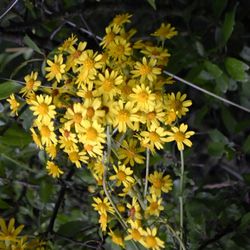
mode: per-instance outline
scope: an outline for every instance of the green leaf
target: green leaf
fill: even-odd
[[[52,184],[47,182],[48,181],[42,181],[41,185],[40,186],[40,193],[39,191],[41,200],[43,203],[47,203],[49,200],[53,191],[53,186]]]
[[[208,61],[204,61],[206,62],[204,64],[206,69],[210,74],[211,75],[216,79],[220,77],[223,73],[223,72],[217,65],[212,63]]]
[[[226,93],[229,87],[229,81],[230,81],[227,75],[223,73],[221,76],[216,79],[216,90],[217,88],[220,92],[225,93]]]
[[[219,17],[224,9],[225,9],[226,3],[227,5],[227,0],[215,0],[217,1],[212,1],[212,5],[214,14],[216,17]]]
[[[249,69],[249,66],[243,62],[235,58],[229,57],[228,56],[225,60],[225,66],[227,71],[232,78],[237,81],[241,81],[243,82],[248,80],[248,76],[246,72],[245,71]]]
[[[221,109],[222,110],[221,114],[224,125],[228,131],[228,132],[233,133],[235,130],[237,123],[236,121],[229,110],[230,109],[228,109],[223,106]]]
[[[227,137],[224,136],[219,130],[215,129],[210,131],[209,130],[209,135],[213,142],[220,142],[226,144],[230,143],[229,142],[227,138]]]
[[[11,94],[17,92],[21,89],[21,85],[16,82],[12,81],[7,81],[5,82],[0,84],[0,100],[8,98]]]
[[[250,212],[249,212],[245,214],[244,214],[241,219],[240,228],[240,229],[244,229],[249,228],[250,222]]]
[[[57,233],[61,235],[64,235],[68,237],[72,237],[74,236],[82,230],[86,225],[83,221],[78,220],[76,221],[72,221],[62,224],[59,228]]]
[[[43,55],[42,51],[40,49],[32,39],[27,35],[26,34],[23,40],[24,44],[28,45],[27,46],[35,51],[40,54]]]
[[[220,157],[222,156],[224,152],[225,144],[221,142],[211,142],[210,144],[209,142],[208,149],[208,153],[213,156]]]
[[[154,10],[156,10],[156,5],[155,0],[147,0],[150,5],[151,5]]]
[[[4,200],[0,199],[0,208],[3,209],[9,209],[10,207],[10,205],[6,202]]]
[[[0,139],[1,143],[10,146],[23,147],[29,144],[32,140],[31,135],[15,124],[13,124],[4,134],[3,136],[0,136]]]
[[[237,3],[232,11],[226,13],[222,28],[221,33],[221,38],[220,45],[221,47],[225,45],[231,36],[234,28],[235,22],[235,15],[238,4]]]

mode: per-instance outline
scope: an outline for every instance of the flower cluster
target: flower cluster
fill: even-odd
[[[38,239],[30,239],[26,236],[21,236],[20,233],[22,232],[24,225],[19,225],[16,229],[15,226],[15,219],[11,218],[8,224],[6,223],[4,219],[0,217],[0,249],[9,250],[38,250],[45,250],[46,248],[46,244],[45,242]]]
[[[140,40],[134,42],[135,29],[126,30],[126,25],[130,22],[131,14],[122,14],[116,16],[106,29],[106,33],[100,44],[102,51],[98,52],[89,49],[86,42],[78,42],[78,38],[74,35],[65,40],[47,61],[45,81],[41,82],[37,72],[33,72],[25,77],[25,85],[20,92],[33,113],[34,121],[31,130],[34,141],[38,148],[47,152],[49,159],[46,167],[48,174],[55,178],[60,177],[66,170],[61,163],[64,158],[68,160],[78,168],[87,167],[91,172],[97,184],[100,188],[100,196],[93,199],[93,208],[99,213],[99,222],[103,232],[107,231],[114,243],[124,247],[125,240],[132,240],[141,244],[146,248],[156,250],[164,247],[164,242],[157,236],[157,225],[152,223],[152,219],[159,216],[164,208],[164,195],[172,190],[173,182],[170,175],[156,169],[149,169],[149,155],[155,155],[157,151],[162,150],[167,142],[176,141],[179,150],[183,150],[185,145],[190,147],[192,143],[189,139],[195,132],[188,131],[188,126],[183,123],[179,124],[179,119],[186,115],[192,103],[185,94],[177,93],[167,93],[167,86],[174,82],[172,78],[164,76],[163,70],[167,66],[170,55],[169,51],[162,46]],[[163,43],[166,39],[170,39],[178,33],[170,24],[162,24],[160,28],[151,35]],[[9,100],[14,114],[18,112],[18,105],[13,95]],[[114,220],[117,216],[125,230],[118,230]]]

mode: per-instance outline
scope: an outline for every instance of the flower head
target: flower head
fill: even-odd
[[[160,40],[170,39],[178,34],[178,33],[175,29],[175,27],[170,27],[172,26],[168,23],[169,24],[162,23],[159,29],[156,30],[152,35],[160,38]]]
[[[15,98],[14,94],[11,94],[9,98],[6,100],[8,101],[10,105],[11,113],[13,115],[18,115],[18,111],[20,104]]]
[[[57,178],[61,176],[60,175],[64,173],[54,162],[50,161],[48,161],[47,164],[46,168],[48,172],[48,174],[52,176],[53,178]]]

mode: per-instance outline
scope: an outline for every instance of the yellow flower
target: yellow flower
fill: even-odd
[[[113,167],[116,174],[109,177],[110,180],[116,181],[116,186],[120,186],[122,183],[125,187],[135,182],[132,176],[131,175],[133,174],[133,170],[130,169],[132,168],[127,167],[124,165],[118,165],[118,167],[117,168],[114,164]]]
[[[114,243],[122,247],[122,248],[126,247],[124,245],[124,240],[122,236],[118,231],[114,232],[110,229],[109,228],[110,232],[107,234],[112,237],[111,238],[111,239],[113,242]]]
[[[108,219],[108,215],[104,213],[100,214],[100,215],[98,223],[99,221],[101,228],[101,229],[103,232],[107,232],[106,231]]]
[[[18,236],[21,232],[24,226],[25,225],[21,225],[16,228],[15,227],[15,219],[13,218],[12,217],[7,225],[3,218],[0,217],[0,241],[17,241],[17,238]]]
[[[95,120],[99,122],[102,120],[105,115],[105,111],[101,109],[102,107],[102,103],[100,99],[101,98],[96,98],[92,99],[86,99],[83,105],[83,114],[84,118],[86,118],[91,121],[95,121]]]
[[[148,61],[150,62],[147,61],[146,57],[143,57],[142,62],[136,62],[134,68],[135,69],[131,71],[132,77],[136,78],[139,77],[141,83],[153,82],[154,81],[157,79],[157,75],[160,75],[161,73],[161,69],[157,67],[156,66],[157,62],[158,61],[152,58]]]
[[[110,24],[110,26],[114,26],[117,27],[117,26],[119,27],[126,23],[130,23],[131,22],[130,19],[132,16],[131,14],[126,13],[124,14],[119,14],[115,16]]]
[[[100,44],[103,48],[107,47],[113,40],[114,42],[115,37],[116,37],[120,30],[120,27],[116,26],[110,27],[112,26],[109,26],[105,28],[106,35],[103,38],[101,43]]]
[[[160,40],[170,39],[178,34],[178,33],[175,29],[175,27],[171,27],[171,25],[169,24],[162,23],[159,29],[158,29],[151,35],[158,37],[159,37]]]
[[[127,141],[128,140],[123,140],[121,146],[118,150],[118,157],[120,160],[124,160],[123,162],[126,166],[128,163],[132,166],[134,166],[135,163],[139,164],[143,164],[144,162],[145,157],[139,154],[140,153],[145,151],[145,149],[141,148],[138,143],[138,140],[134,139],[130,139]]]
[[[151,216],[154,215],[158,217],[159,217],[161,211],[165,209],[164,208],[161,204],[162,202],[162,198],[158,198],[154,193],[152,195],[147,197],[148,202],[149,200],[149,205],[147,207],[145,211],[146,216],[149,215]]]
[[[38,128],[39,132],[40,132],[41,142],[43,146],[48,146],[52,144],[52,143],[57,144],[57,140],[56,135],[54,131],[54,126],[52,121],[50,121],[46,123],[42,123],[37,120],[36,119],[35,124]]]
[[[192,145],[192,142],[187,138],[189,138],[196,133],[193,131],[188,131],[187,133],[188,125],[184,124],[183,122],[178,129],[178,127],[171,127],[171,130],[174,132],[168,131],[167,133],[168,137],[167,140],[168,142],[175,141],[176,141],[177,145],[179,151],[184,150],[184,144],[189,147],[193,146]]]
[[[44,69],[50,73],[46,74],[46,78],[50,81],[56,78],[57,82],[61,82],[60,81],[62,78],[62,74],[65,73],[65,69],[66,65],[64,64],[63,63],[63,58],[62,54],[59,54],[54,56],[54,62],[50,60],[47,60],[48,67],[44,67],[46,68]]]
[[[167,131],[163,130],[165,129],[161,127],[157,127],[152,125],[152,126],[149,127],[148,131],[142,131],[140,134],[140,136],[142,136],[141,140],[143,145],[147,147],[153,152],[155,152],[154,148],[159,149],[157,150],[163,149],[163,146],[166,141],[167,141],[166,134],[167,136]]]
[[[129,42],[125,39],[121,37],[117,36],[109,45],[108,50],[109,55],[115,60],[120,61],[126,61],[128,56],[131,56],[132,52],[132,50]]]
[[[103,154],[103,146],[100,144],[93,145],[89,144],[84,144],[84,149],[88,154],[91,158],[92,157],[96,158],[98,156],[102,156]]]
[[[139,109],[135,108],[133,103],[131,102],[127,102],[125,105],[120,99],[112,112],[113,118],[113,122],[112,122],[114,127],[118,126],[118,131],[121,132],[126,132],[127,127],[132,128],[130,129],[134,130],[134,127],[133,122],[135,122],[139,121],[138,117],[136,114],[136,113],[138,110]]]
[[[140,225],[138,221],[131,221],[130,224],[131,226],[132,227],[127,230],[128,234],[125,238],[125,240],[132,240],[140,242],[142,245],[143,239],[143,237],[144,231]]]
[[[163,173],[161,172],[154,171],[154,174],[150,174],[148,179],[149,181],[152,185],[150,188],[150,193],[158,197],[161,195],[161,192],[167,193],[172,190],[173,182],[170,177],[169,175],[163,176]]]
[[[67,38],[63,43],[62,45],[58,47],[58,50],[62,52],[64,51],[68,52],[72,52],[70,51],[74,50],[74,46],[78,39],[74,34],[71,34],[71,37]]]
[[[86,152],[84,151],[80,151],[80,153],[78,149],[76,149],[68,152],[67,151],[69,159],[69,160],[76,165],[77,168],[81,168],[81,162],[86,163],[88,163],[88,159],[89,159],[87,155],[86,157]]]
[[[54,159],[56,157],[57,153],[56,144],[51,143],[51,144],[46,147],[45,150],[47,154],[48,154],[51,159]]]
[[[105,137],[106,139],[106,135],[104,131],[104,127],[103,127],[96,121],[91,122],[87,120],[85,120],[82,122],[82,126],[79,130],[78,138],[81,143],[86,144],[92,145],[94,146],[101,143],[105,143],[106,142]]]
[[[31,133],[32,137],[33,141],[34,141],[38,148],[42,149],[44,147],[42,145],[40,136],[35,132],[34,128],[30,128],[30,130],[32,134]]]
[[[50,174],[53,178],[57,178],[61,176],[60,175],[64,173],[55,163],[51,161],[47,161],[46,169],[47,169],[49,176]]]
[[[144,238],[143,237],[143,242],[142,242],[145,248],[155,250],[160,250],[160,249],[165,247],[164,244],[165,243],[156,236],[157,232],[157,228],[155,226],[153,229],[147,228],[146,229],[143,234]]]
[[[106,197],[103,199],[102,199],[98,197],[93,197],[94,203],[91,205],[93,206],[95,211],[97,211],[101,216],[101,214],[105,214],[109,213],[114,214],[115,211],[114,210],[109,201],[107,197]]]
[[[60,128],[59,130],[61,134],[59,137],[59,141],[60,147],[61,148],[65,150],[65,152],[68,152],[73,151],[77,149],[77,145],[76,145],[78,141],[76,137],[76,134],[71,132],[68,130],[64,128]]]
[[[110,74],[109,70],[106,69],[104,73],[105,74],[98,74],[99,80],[96,81],[96,85],[98,85],[97,90],[97,94],[99,95],[103,95],[103,98],[106,100],[112,100],[114,96],[118,94],[121,91],[116,86],[122,84],[123,80],[123,76],[117,74],[119,73],[113,70]]]
[[[33,93],[38,90],[39,86],[41,85],[41,81],[38,81],[37,79],[38,73],[32,71],[30,75],[26,75],[24,78],[25,82],[25,87],[22,88],[19,93],[23,93],[22,97],[23,96],[25,96],[31,93]]]
[[[66,129],[70,131],[71,126],[73,125],[75,129],[76,132],[78,132],[81,127],[81,125],[84,119],[84,111],[85,111],[82,104],[80,103],[74,103],[72,108],[68,107],[66,112],[64,116],[65,119],[67,120],[64,125]]]
[[[129,97],[130,98],[132,102],[134,102],[138,110],[146,112],[153,109],[155,105],[155,96],[152,92],[149,87],[147,87],[143,84],[139,85],[141,86],[138,85],[132,89],[133,93],[130,94]]]
[[[129,209],[128,214],[128,222],[131,223],[136,221],[140,221],[142,218],[141,212],[141,208],[138,202],[136,197],[133,197],[132,200],[131,204],[129,203],[127,203],[127,208]]]
[[[179,91],[176,95],[176,97],[174,93],[172,93],[167,95],[166,102],[166,108],[171,111],[173,110],[179,118],[180,118],[185,115],[189,111],[188,107],[192,105],[192,101],[190,100],[185,100],[187,96],[186,94],[181,95],[181,94]]]
[[[15,98],[14,94],[11,94],[9,98],[6,100],[8,101],[10,105],[11,113],[13,115],[18,115],[18,111],[20,104]]]
[[[51,104],[52,100],[52,97],[48,95],[38,95],[37,97],[36,95],[36,100],[31,100],[30,108],[33,112],[34,115],[38,117],[36,118],[38,121],[47,123],[50,122],[51,119],[54,119],[56,114],[55,110],[56,106]]]

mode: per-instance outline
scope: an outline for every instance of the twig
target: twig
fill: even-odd
[[[59,209],[64,197],[67,187],[63,181],[61,188],[56,202],[55,205],[52,216],[49,223],[46,234],[50,233],[54,232],[53,231],[55,220],[57,216]],[[65,181],[69,181],[73,175],[75,171],[72,167],[65,179]]]
[[[195,89],[213,97],[223,102],[236,107],[249,113],[250,113],[250,109],[247,108],[231,101],[215,94],[194,84],[175,75],[165,70],[163,72],[167,75],[172,77],[177,80],[190,86]]]
[[[6,9],[0,16],[0,20],[15,6],[17,4],[18,0],[12,0],[14,1],[10,2]]]
[[[146,199],[148,186],[148,182],[149,168],[150,154],[149,147],[147,147],[146,154],[146,172],[145,179],[144,194],[144,201],[146,204]]]

